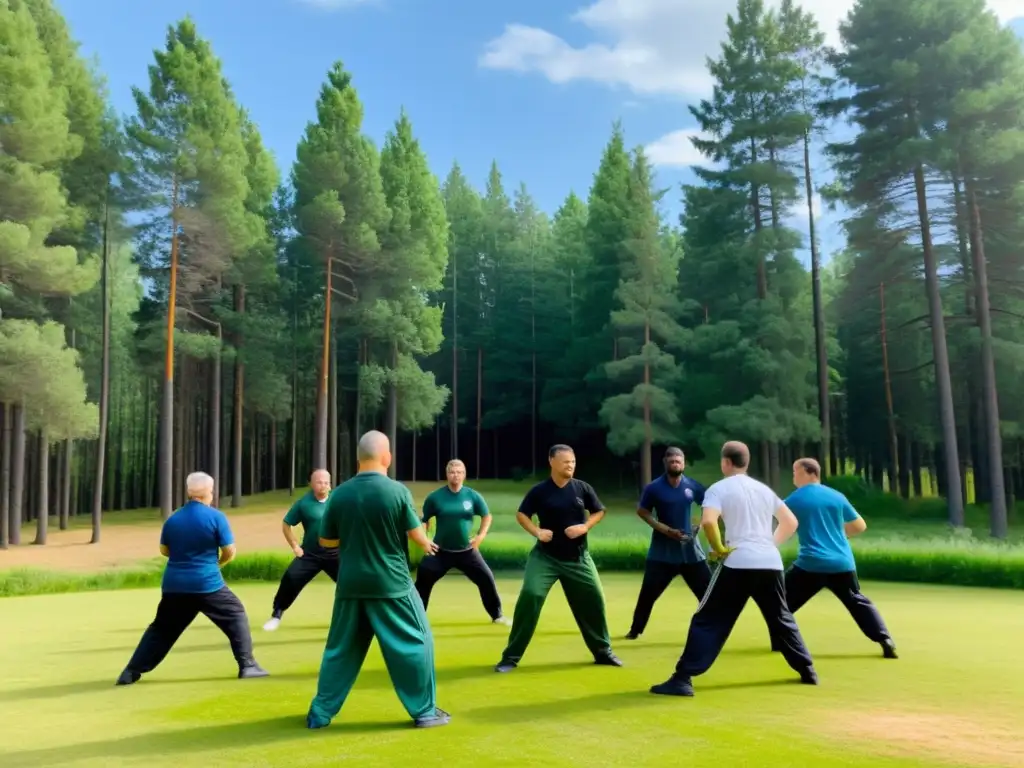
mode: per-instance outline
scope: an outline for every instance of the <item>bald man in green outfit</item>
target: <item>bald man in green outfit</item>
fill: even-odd
[[[306,716],[309,729],[325,728],[341,709],[356,680],[372,640],[376,637],[395,691],[417,728],[447,725],[451,715],[437,707],[433,639],[422,601],[416,592],[409,572],[407,542],[410,538],[428,554],[436,552],[437,546],[426,536],[408,488],[386,476],[392,459],[388,437],[377,430],[364,433],[357,447],[358,474],[333,490],[321,523],[320,542],[324,548],[338,548],[341,565],[338,576],[334,608],[319,675],[317,693]]]
[[[623,662],[612,652],[606,617],[604,595],[596,567],[588,551],[587,534],[604,516],[604,507],[592,486],[574,477],[576,459],[573,448],[560,443],[549,450],[550,477],[529,490],[519,507],[517,520],[521,527],[538,540],[527,560],[521,589],[516,605],[508,643],[494,671],[504,674],[516,669],[534,634],[543,606],[552,587],[559,582],[588,649],[598,665],[621,667]],[[531,520],[537,516],[537,525]]]

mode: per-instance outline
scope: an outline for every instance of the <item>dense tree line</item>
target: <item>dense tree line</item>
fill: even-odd
[[[199,467],[214,475],[224,504],[238,506],[244,493],[301,486],[312,467],[327,466],[338,480],[352,473],[357,435],[374,426],[393,437],[398,479],[440,479],[447,458],[463,457],[472,477],[523,477],[543,469],[545,445],[556,440],[574,443],[588,473],[631,487],[654,474],[655,447],[678,442],[696,460],[730,437],[753,445],[755,474],[780,487],[796,454],[817,453],[830,474],[854,473],[906,497],[925,494],[933,476],[957,526],[971,498],[990,505],[993,535],[1006,535],[1007,513],[1024,483],[1024,407],[1011,394],[1024,368],[1023,326],[1024,53],[981,0],[860,0],[841,27],[841,46],[827,50],[815,19],[789,0],[769,11],[761,0],[739,0],[719,55],[708,63],[715,89],[690,110],[702,132],[696,182],[676,191],[658,187],[649,159],[615,124],[587,194],[572,191],[551,217],[493,164],[482,191],[455,164],[443,180],[433,177],[409,115],[399,114],[379,149],[362,128],[362,104],[352,76],[339,61],[327,73],[292,167],[282,172],[226,80],[214,51],[189,18],[171,26],[127,117],[113,115],[101,76],[87,65],[52,0],[0,0],[0,545],[20,543],[22,523],[36,520],[35,543],[45,543],[48,521],[92,512],[94,542],[101,538],[101,511],[156,506],[165,517],[182,501],[184,474]],[[845,248],[824,265],[814,225],[816,191],[847,209]],[[677,223],[660,213],[663,196],[682,194],[685,210]],[[833,164],[834,181],[814,179],[812,158],[824,152]],[[832,139],[839,119],[856,129],[848,142]],[[795,255],[804,246],[812,251],[809,271]],[[806,218],[809,241],[794,227]]]

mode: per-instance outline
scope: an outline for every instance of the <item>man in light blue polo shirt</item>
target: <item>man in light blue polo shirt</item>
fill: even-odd
[[[800,458],[793,464],[793,480],[796,490],[784,501],[798,519],[797,535],[799,542],[798,557],[786,573],[785,584],[788,607],[794,614],[823,588],[828,589],[842,602],[866,637],[882,646],[884,658],[897,659],[895,645],[877,608],[860,590],[854,557],[848,538],[862,533],[866,528],[866,523],[843,494],[822,484],[820,463],[812,458]]]
[[[643,633],[650,618],[654,604],[676,576],[681,576],[699,603],[707,589],[711,576],[704,552],[694,534],[691,512],[694,503],[699,507],[704,501],[705,487],[685,475],[685,456],[679,447],[668,447],[663,458],[665,473],[644,488],[636,513],[653,529],[641,587],[627,639],[636,639]]]
[[[117,685],[131,685],[160,664],[184,631],[201,612],[227,636],[238,666],[238,678],[262,678],[269,674],[255,661],[247,614],[240,600],[226,585],[220,569],[236,555],[234,540],[226,515],[212,506],[214,480],[207,473],[195,472],[186,478],[188,501],[165,521],[161,530],[160,551],[168,560],[162,579],[162,595],[153,621],[144,633],[136,650],[118,679]]]

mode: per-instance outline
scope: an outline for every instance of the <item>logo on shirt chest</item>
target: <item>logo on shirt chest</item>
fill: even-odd
[[[472,508],[472,502],[467,500],[462,503],[463,509],[469,512]]]
[[[689,488],[684,489],[684,495],[687,500],[691,501],[694,497],[693,491]]]

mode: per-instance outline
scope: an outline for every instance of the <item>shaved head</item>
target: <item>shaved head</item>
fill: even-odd
[[[388,437],[382,432],[375,430],[371,430],[363,435],[360,439],[357,446],[357,460],[361,462],[381,462],[390,451],[390,443]]]

